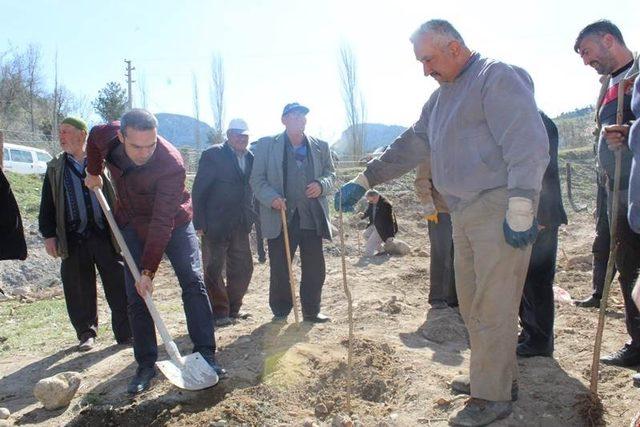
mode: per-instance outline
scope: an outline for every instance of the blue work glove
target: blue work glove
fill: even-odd
[[[510,197],[509,204],[505,220],[503,224],[503,229],[506,242],[510,245],[516,248],[523,248],[535,241],[538,233],[538,224],[534,217],[532,200],[522,197]]]
[[[366,191],[364,187],[353,181],[344,184],[335,194],[334,199],[334,206],[336,211],[339,211],[342,206],[342,212],[350,212],[354,210],[354,206],[364,195]]]

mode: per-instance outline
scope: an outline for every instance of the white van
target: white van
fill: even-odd
[[[45,175],[47,162],[51,160],[52,156],[47,151],[31,147],[6,143],[3,146],[3,170],[21,174],[34,174]]]

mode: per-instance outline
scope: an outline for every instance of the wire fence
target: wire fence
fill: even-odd
[[[49,135],[39,132],[33,132],[17,130],[13,130],[0,128],[0,133],[2,136],[3,144],[13,144],[26,146],[45,150],[53,155],[60,150],[57,135]]]

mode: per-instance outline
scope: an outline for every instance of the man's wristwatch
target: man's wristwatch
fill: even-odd
[[[152,280],[154,279],[155,273],[149,270],[145,269],[141,272],[142,277],[143,276],[146,276],[150,278]]]

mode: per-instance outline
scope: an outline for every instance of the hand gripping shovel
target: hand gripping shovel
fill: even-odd
[[[215,371],[207,362],[199,352],[182,357],[177,347],[165,325],[149,293],[147,293],[143,299],[161,336],[170,360],[155,362],[159,369],[170,382],[180,388],[188,390],[199,390],[211,387],[217,384],[219,379]],[[101,189],[97,188],[95,191],[97,198],[114,235],[121,249],[122,254],[135,280],[139,281],[140,273],[127,246],[104,196]]]

